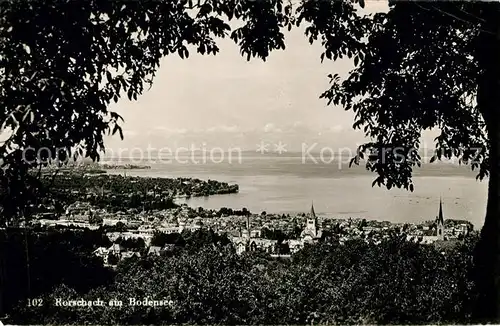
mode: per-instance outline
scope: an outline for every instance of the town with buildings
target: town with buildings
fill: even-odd
[[[98,247],[93,254],[102,258],[105,264],[112,265],[125,258],[144,255],[159,255],[172,248],[172,244],[156,245],[151,242],[158,234],[171,235],[204,230],[227,236],[238,254],[250,251],[264,251],[275,257],[289,257],[306,246],[324,240],[336,240],[341,244],[350,239],[362,239],[376,244],[393,234],[404,234],[408,240],[424,244],[460,240],[474,229],[469,222],[449,219],[445,220],[442,200],[440,202],[436,219],[421,224],[401,224],[356,218],[343,219],[326,216],[317,216],[312,202],[308,212],[292,214],[254,213],[244,208],[237,210],[226,208],[215,210],[205,209],[201,207],[193,208],[186,205],[176,205],[171,197],[175,194],[183,194],[202,191],[208,195],[237,191],[237,186],[218,182],[184,179],[137,178],[124,176],[92,175],[65,175],[58,182],[58,194],[66,192],[71,200],[78,198],[65,206],[63,210],[58,212],[53,205],[46,205],[36,213],[29,223],[36,227],[77,229],[104,230],[112,245],[108,247]],[[126,248],[121,245],[121,241],[141,241],[143,248]],[[170,204],[166,206],[156,205],[157,202],[164,202],[167,198]],[[114,262],[107,261],[111,256],[115,257]],[[143,202],[150,202],[146,209]],[[108,185],[108,189],[104,190],[104,184]]]

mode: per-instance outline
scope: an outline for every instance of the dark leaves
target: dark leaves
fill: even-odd
[[[3,186],[11,190],[2,197],[2,205],[22,203],[8,199],[21,195],[21,191],[28,182],[21,174],[40,165],[37,159],[26,163],[20,158],[24,149],[30,147],[37,151],[42,148],[49,148],[52,154],[56,148],[73,148],[71,157],[87,156],[98,161],[100,151],[104,150],[104,135],[111,131],[123,138],[122,128],[117,124],[121,117],[107,110],[108,105],[119,100],[124,93],[129,100],[136,100],[143,92],[146,84],[150,86],[163,56],[176,52],[182,58],[189,58],[188,46],[194,46],[200,54],[215,54],[219,51],[215,39],[228,35],[230,28],[223,19],[236,17],[242,20],[243,26],[233,32],[232,37],[239,45],[243,55],[265,59],[273,49],[284,49],[284,37],[280,30],[286,24],[291,25],[290,18],[282,12],[291,10],[279,1],[241,1],[235,0],[213,1],[150,1],[144,2],[80,1],[1,1],[0,8],[2,15],[0,22],[0,101],[3,107],[0,117],[3,128],[12,132],[12,136],[0,146],[0,155],[3,159],[3,167],[12,171],[5,175]],[[16,214],[21,212],[14,207],[11,212]],[[12,187],[12,182],[24,186]],[[18,154],[11,154],[14,149]]]
[[[238,5],[235,7],[236,12],[241,11],[241,17],[247,23],[243,26],[234,30],[231,34],[231,39],[240,46],[240,52],[248,60],[253,57],[259,57],[265,61],[271,50],[285,49],[284,36],[280,29],[287,23],[287,19],[283,12],[282,0],[264,0],[262,1],[238,1]]]
[[[212,11],[212,7],[208,2],[201,5],[199,12],[198,13],[199,18],[200,17],[207,16]]]
[[[363,130],[368,138],[374,141],[363,145],[364,149],[376,150],[377,154],[367,158],[367,169],[379,175],[373,184],[385,184],[388,188],[401,187],[412,191],[411,179],[413,165],[421,166],[421,161],[418,152],[420,146],[419,142],[422,131],[434,128],[441,128],[441,134],[436,140],[437,144],[436,153],[431,162],[443,158],[458,157],[460,162],[485,171],[488,154],[484,121],[474,101],[478,71],[472,44],[477,34],[477,26],[444,16],[439,10],[424,10],[413,2],[396,2],[388,13],[377,13],[371,18],[369,30],[360,18],[355,23],[334,27],[337,22],[321,16],[318,8],[352,15],[349,4],[323,2],[319,4],[306,4],[302,15],[315,22],[307,33],[313,41],[320,36],[322,30],[332,32],[322,37],[325,50],[323,57],[329,58],[328,52],[332,47],[331,55],[335,60],[335,53],[340,57],[345,54],[354,56],[355,67],[344,81],[329,75],[331,87],[320,96],[330,104],[338,105],[355,112],[354,128]],[[441,11],[460,11],[471,12],[473,4],[445,3],[436,4]],[[347,30],[348,37],[336,36],[335,32]]]
[[[355,3],[350,1],[303,1],[297,9],[297,18],[296,23],[299,27],[304,21],[308,24],[305,29],[305,33],[311,44],[319,39],[326,50],[321,55],[321,62],[326,58],[334,61],[347,55],[350,59],[354,54],[359,53],[365,48],[362,39],[373,23],[365,17],[359,16],[356,11]]]

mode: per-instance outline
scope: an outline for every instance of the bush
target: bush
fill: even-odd
[[[173,300],[173,306],[151,308],[139,307],[120,309],[108,307],[100,312],[77,314],[48,312],[39,319],[41,315],[28,311],[23,316],[27,322],[47,323],[55,321],[59,323],[154,324],[178,323],[215,324],[345,324],[470,323],[470,309],[475,297],[473,284],[469,276],[474,241],[466,241],[443,252],[434,246],[418,245],[396,237],[377,245],[354,239],[342,245],[335,243],[323,243],[307,247],[288,261],[275,260],[265,253],[238,256],[232,247],[214,239],[212,244],[206,243],[197,250],[184,249],[176,251],[168,257],[149,257],[131,260],[118,265],[114,284],[92,290],[85,295],[87,299],[120,299],[126,304],[130,297]],[[198,235],[188,241],[207,241],[206,236]],[[68,295],[74,293],[67,289]]]

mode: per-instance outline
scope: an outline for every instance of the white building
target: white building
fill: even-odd
[[[312,203],[310,213],[308,214],[305,227],[301,234],[302,241],[305,243],[313,243],[318,241],[322,236],[322,231],[320,227],[319,228],[318,220],[315,213],[314,208]]]

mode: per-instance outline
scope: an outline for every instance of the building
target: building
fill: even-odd
[[[436,235],[439,241],[440,240],[445,240],[444,234],[445,234],[444,222],[442,206],[442,201],[440,197],[440,199],[439,210],[438,215],[436,218]]]
[[[178,227],[176,227],[176,231],[174,232],[173,230],[169,233],[181,233],[184,231],[194,232],[198,230],[205,229],[204,222],[203,224],[203,220],[201,217],[197,216],[188,224],[186,218],[179,218],[177,219],[177,223]]]
[[[68,206],[66,210],[66,216],[68,220],[87,222],[93,217],[93,212],[90,204],[86,202],[80,202],[78,201]]]
[[[124,250],[123,246],[119,244],[115,243],[108,248],[108,254],[113,254],[119,257],[120,257],[122,253]]]
[[[121,232],[107,232],[106,235],[110,240],[114,242],[115,241],[119,238],[124,239],[122,240],[133,239],[135,240],[140,238],[143,239],[146,246],[149,246],[153,236],[153,232],[143,232],[136,230],[129,230],[131,231]]]
[[[278,243],[277,240],[273,240],[261,238],[260,237],[260,232],[252,232],[250,225],[250,218],[248,215],[246,218],[246,226],[244,230],[240,231],[239,236],[231,238],[231,240],[236,249],[237,254],[241,254],[244,252],[262,250],[272,254],[277,252]],[[258,235],[259,237],[255,237]]]
[[[158,246],[151,246],[148,251],[148,255],[153,255],[160,256],[161,254],[162,248]]]
[[[269,253],[274,254],[278,252],[278,241],[260,238],[260,232],[256,230],[251,230],[250,225],[250,218],[247,216],[246,226],[244,230],[241,230],[238,236],[231,239],[231,240],[236,248],[236,252],[240,254],[247,251],[264,250]],[[295,253],[302,249],[306,243],[316,243],[321,239],[323,231],[319,223],[312,203],[310,212],[307,216],[305,228],[302,231],[299,239],[291,239],[283,242],[288,244],[291,253]]]
[[[297,252],[303,248],[304,244],[302,240],[299,240],[291,239],[286,241],[292,254]]]
[[[418,235],[408,235],[406,240],[412,241],[419,242],[423,244],[429,244],[433,243],[437,241],[443,241],[448,239],[445,236],[445,231],[443,211],[441,197],[440,199],[438,215],[435,220],[435,226],[434,230],[425,230],[423,235],[416,234]]]
[[[103,218],[102,225],[105,226],[114,226],[119,222],[121,221],[119,219],[111,218]]]
[[[322,230],[319,225],[317,217],[315,213],[313,203],[311,205],[311,210],[309,214],[307,215],[306,224],[304,229],[301,234],[302,241],[305,243],[313,243],[318,241],[322,236]]]
[[[128,251],[123,253],[121,259],[125,259],[135,257],[133,256],[138,257],[140,258],[141,256],[140,252],[136,251]]]
[[[185,219],[181,218],[178,218],[178,233],[182,233],[186,227],[186,223]]]
[[[250,236],[253,238],[260,238],[261,236],[261,230],[253,230],[250,232]]]
[[[119,260],[134,257],[134,256],[139,257],[141,256],[139,252],[137,251],[127,251],[120,245],[115,243],[108,248],[104,247],[100,247],[98,248],[93,252],[95,256],[96,256],[102,259],[105,265],[109,265],[110,263],[108,260],[110,254],[113,254]]]
[[[202,218],[198,216],[194,219],[194,223],[192,225],[191,230],[193,231],[200,230],[204,227],[203,226]]]
[[[104,247],[100,247],[93,251],[94,255],[95,255],[99,257],[104,259],[107,258],[108,250],[108,248]]]

